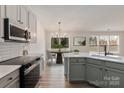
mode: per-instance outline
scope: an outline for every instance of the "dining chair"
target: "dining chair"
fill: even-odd
[[[48,50],[47,51],[47,64],[50,64],[56,62],[56,54],[52,53]]]

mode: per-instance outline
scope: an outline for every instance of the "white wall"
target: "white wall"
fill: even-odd
[[[35,44],[30,44],[29,48],[30,46],[29,53],[32,54],[40,54],[44,56],[44,60],[45,60],[46,54],[45,55],[46,51],[46,49],[45,42],[46,44],[45,37],[45,32],[43,28],[41,23],[39,22],[41,21],[37,21],[37,43]]]
[[[0,43],[0,62],[11,58],[17,57],[22,55],[23,48],[23,44],[21,43],[14,43],[10,42],[12,43],[8,42],[3,42],[5,43]]]
[[[61,34],[66,33],[68,35],[69,39],[69,49],[71,50],[78,49],[82,52],[89,52],[89,44],[88,40],[90,39],[88,39],[90,35],[106,35],[113,34],[121,36],[120,37],[120,44],[119,48],[120,52],[121,53],[119,54],[124,56],[124,47],[123,49],[124,43],[124,32],[120,32],[116,31],[112,32],[113,31],[109,32],[105,32],[103,31],[97,32],[87,32],[79,31],[81,32],[77,31],[78,32],[74,31],[76,32],[64,32]],[[86,46],[73,46],[73,37],[78,37],[79,36],[86,36]],[[48,32],[50,31],[46,32],[46,48],[50,50],[51,48],[51,41],[52,33],[56,33],[54,32]]]
[[[124,32],[120,34],[120,48],[119,46],[120,50],[120,55],[124,56]]]

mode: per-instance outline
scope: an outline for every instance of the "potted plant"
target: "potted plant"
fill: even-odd
[[[55,48],[59,50],[60,53],[60,51],[62,50],[60,49],[65,47],[61,44],[55,44],[54,47]]]
[[[80,51],[77,49],[75,49],[74,52],[74,54],[79,54]]]

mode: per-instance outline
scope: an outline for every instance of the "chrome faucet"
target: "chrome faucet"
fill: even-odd
[[[107,45],[104,45],[104,54],[105,56],[109,55],[113,55],[114,54],[109,52],[109,50],[107,53]]]

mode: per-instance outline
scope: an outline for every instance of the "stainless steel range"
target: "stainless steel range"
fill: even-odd
[[[39,80],[40,76],[40,64],[39,60],[40,62],[40,57],[34,56],[23,56],[15,58],[14,58],[0,63],[0,65],[21,65],[20,72],[20,88],[31,88],[35,87]]]

